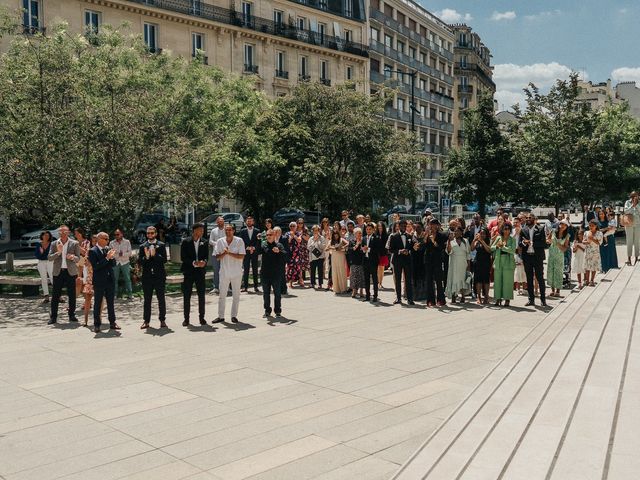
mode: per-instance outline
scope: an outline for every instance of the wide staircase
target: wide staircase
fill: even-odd
[[[640,295],[640,265],[611,271],[594,287],[587,287],[577,294],[572,294],[540,321],[525,338],[495,367],[399,470],[393,480],[438,479],[580,480],[599,479],[640,479],[640,328],[636,328]]]

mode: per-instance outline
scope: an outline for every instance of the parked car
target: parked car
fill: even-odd
[[[431,202],[427,202],[422,212],[423,216],[425,214],[426,210],[430,210],[433,213],[437,213],[440,211],[440,207],[438,203],[434,201],[429,201]]]
[[[408,215],[409,211],[405,205],[395,205],[384,213],[383,217],[389,217],[391,214],[396,213],[403,213]]]
[[[40,241],[40,236],[43,231],[49,230],[51,233],[54,240],[59,239],[59,228],[52,227],[50,228],[41,228],[37,230],[23,234],[20,238],[20,248],[35,248]]]
[[[136,223],[134,230],[134,237],[133,237],[138,244],[143,244],[146,240],[146,231],[149,226],[156,226],[163,218],[165,226],[169,224],[170,218],[162,213],[148,213],[146,214],[142,214]],[[185,236],[189,234],[189,228],[186,223],[178,221],[177,223],[178,227],[178,232],[181,237]]]
[[[206,235],[209,236],[212,229],[216,227],[216,220],[219,216],[223,217],[225,223],[229,223],[235,226],[237,234],[245,226],[245,222],[244,218],[240,213],[232,212],[225,213],[213,213],[200,220],[201,223],[205,223],[207,227]]]
[[[464,210],[471,212],[478,212],[479,210],[479,206],[478,202],[471,202],[473,203],[469,203],[464,206]]]
[[[321,220],[321,215],[316,211],[308,211],[295,208],[282,208],[274,213],[272,219],[275,226],[280,226],[286,234],[289,229],[289,222],[296,221],[300,218],[304,219],[306,225],[309,227],[315,224],[320,224]]]

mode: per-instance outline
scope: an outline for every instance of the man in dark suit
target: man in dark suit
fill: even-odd
[[[370,223],[366,225],[366,234],[363,238],[362,243],[362,247],[365,257],[363,265],[365,280],[366,301],[370,301],[370,290],[371,282],[373,282],[373,288],[374,294],[373,299],[374,303],[378,301],[378,265],[381,251],[384,247],[380,238],[375,234],[376,228],[375,224]]]
[[[203,239],[204,228],[204,224],[200,223],[195,223],[192,228],[192,236],[183,240],[181,244],[181,258],[182,262],[181,269],[183,276],[182,290],[183,294],[183,307],[184,317],[183,326],[188,326],[190,323],[190,313],[191,297],[194,283],[195,282],[198,299],[199,321],[201,325],[206,325],[205,314],[205,276],[207,261],[209,254],[208,242]]]
[[[247,227],[242,230],[239,236],[244,242],[246,253],[243,262],[243,268],[242,291],[246,292],[248,289],[249,267],[251,267],[253,275],[253,281],[254,291],[258,293],[258,257],[261,252],[261,249],[259,237],[260,231],[254,227],[254,220],[252,216],[246,216],[246,223]]]
[[[275,232],[269,229],[266,234],[266,241],[261,245],[262,254],[261,277],[263,289],[263,301],[265,313],[264,316],[267,317],[271,315],[271,304],[270,297],[272,288],[274,293],[274,310],[276,317],[280,316],[282,311],[281,302],[281,294],[282,296],[281,284],[286,261],[286,255],[283,244],[277,241]]]
[[[94,303],[93,312],[95,333],[100,333],[101,321],[100,315],[103,297],[107,305],[108,318],[111,330],[121,330],[116,322],[115,307],[114,303],[115,299],[115,281],[114,268],[116,264],[115,256],[117,251],[108,247],[109,239],[109,235],[104,232],[97,233],[97,245],[89,250],[88,258],[93,270],[92,280],[94,292]]]
[[[161,328],[167,328],[166,322],[166,302],[165,298],[166,280],[165,264],[167,260],[167,256],[165,244],[156,239],[156,228],[152,226],[147,228],[147,241],[143,243],[140,247],[138,255],[138,262],[142,270],[141,280],[142,284],[144,297],[143,312],[143,323],[140,328],[145,329],[149,327],[151,316],[151,305],[153,293],[155,291],[158,303],[160,324]]]
[[[448,238],[447,234],[441,231],[441,223],[435,218],[430,221],[425,243],[424,259],[425,265],[426,297],[428,307],[439,306],[443,306],[446,304],[445,297],[445,290],[444,286],[446,277],[445,272],[444,256]]]
[[[530,213],[525,217],[526,225],[522,227],[519,244],[522,253],[522,257],[527,280],[527,286],[529,302],[525,306],[531,306],[535,305],[534,287],[534,275],[538,282],[540,293],[541,306],[546,306],[545,286],[543,265],[545,257],[545,249],[548,247],[546,234],[544,226],[536,224],[536,216]]]
[[[406,229],[407,224],[406,220],[402,219],[399,222],[399,231],[391,235],[389,242],[389,251],[393,256],[393,266],[396,294],[396,299],[393,304],[402,304],[402,280],[404,275],[408,305],[414,305],[413,297],[412,276],[412,259],[411,252],[413,248],[413,240],[411,235],[407,234]]]
[[[282,231],[280,227],[277,226],[273,228],[275,236],[274,238],[276,242],[281,244],[283,248],[283,257],[284,265],[286,265],[289,259],[290,254],[290,250],[288,242],[285,238],[282,238]],[[285,296],[288,292],[286,279],[285,274],[285,268],[281,269],[281,294]]]

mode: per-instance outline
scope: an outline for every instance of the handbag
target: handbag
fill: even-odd
[[[317,247],[313,249],[312,252],[315,257],[318,258],[321,256],[322,253]]]
[[[631,214],[622,214],[620,218],[620,222],[621,226],[626,227],[632,227],[634,224],[633,215]]]

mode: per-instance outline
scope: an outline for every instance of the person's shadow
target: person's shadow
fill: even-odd
[[[150,327],[146,328],[144,333],[148,335],[161,337],[164,336],[168,334],[175,333],[173,332],[175,331],[168,327],[166,328],[159,328]]]
[[[207,332],[211,333],[217,331],[217,328],[212,326],[207,323],[208,324],[202,325],[191,325],[191,324],[187,327],[188,331],[193,332]]]
[[[283,316],[278,317],[274,317],[270,315],[270,316],[266,317],[268,318],[267,324],[271,326],[276,326],[276,324],[291,325],[292,325],[298,322],[298,321],[293,319],[289,319]]]
[[[227,329],[231,329],[237,331],[242,331],[251,329],[256,328],[256,327],[250,324],[242,322],[234,323],[229,323],[225,321],[223,324]]]
[[[104,329],[106,330],[101,330],[100,333],[94,333],[94,338],[96,339],[111,338],[118,338],[122,336],[121,331],[109,329]]]

